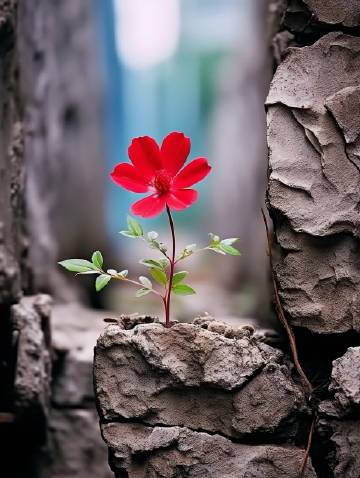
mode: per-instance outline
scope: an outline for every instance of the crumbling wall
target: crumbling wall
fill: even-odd
[[[287,318],[295,330],[302,359],[308,373],[315,386],[313,406],[319,415],[312,454],[318,476],[325,477],[347,478],[359,476],[358,456],[360,439],[358,397],[360,386],[357,358],[360,341],[360,210],[359,111],[360,49],[360,5],[358,1],[290,0],[282,4],[283,14],[281,30],[273,40],[278,63],[266,102],[269,157],[269,178],[268,199],[270,213],[274,223],[275,245],[275,272],[281,300]]]

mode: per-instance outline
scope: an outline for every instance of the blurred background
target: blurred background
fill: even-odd
[[[2,44],[0,51],[0,267],[0,436],[6,461],[1,470],[5,478],[110,478],[106,448],[101,438],[94,401],[92,370],[94,344],[104,327],[103,318],[136,312],[163,316],[162,304],[149,298],[134,299],[135,291],[115,282],[96,294],[93,276],[76,277],[60,268],[57,261],[69,258],[90,258],[94,250],[102,250],[107,268],[128,269],[133,277],[145,272],[138,262],[143,256],[156,258],[156,252],[142,250],[141,243],[121,236],[131,203],[140,198],[116,186],[108,176],[116,163],[128,161],[127,148],[133,136],[152,135],[159,143],[170,131],[183,131],[192,141],[191,159],[206,155],[214,170],[199,186],[199,201],[190,209],[174,215],[179,247],[194,243],[206,245],[209,231],[224,237],[239,237],[240,257],[222,256],[208,252],[182,262],[185,269],[191,271],[187,282],[196,289],[197,295],[173,299],[173,318],[187,321],[204,312],[233,323],[255,323],[264,329],[271,326],[265,232],[260,211],[264,202],[267,171],[264,100],[274,65],[269,40],[276,29],[277,0],[33,0],[0,1]],[[164,214],[154,220],[142,220],[145,231],[158,230],[164,243],[169,241],[168,225]]]
[[[205,311],[217,317],[247,317],[266,319],[268,311],[267,273],[264,234],[260,211],[265,195],[266,165],[264,100],[270,75],[270,61],[267,42],[267,1],[225,0],[114,0],[95,3],[95,27],[98,95],[101,113],[99,149],[103,153],[95,160],[101,174],[93,180],[102,181],[103,197],[95,198],[102,203],[97,212],[103,214],[103,219],[92,218],[96,233],[93,241],[83,241],[63,248],[59,243],[58,258],[72,257],[76,252],[80,258],[105,244],[103,252],[108,268],[127,269],[135,276],[142,272],[137,260],[154,252],[144,251],[141,243],[119,235],[118,231],[124,228],[130,205],[140,197],[114,185],[108,175],[116,163],[128,161],[127,150],[133,136],[150,135],[159,142],[171,131],[182,131],[191,138],[192,146],[190,157],[206,156],[213,167],[212,174],[199,187],[200,199],[191,209],[175,214],[179,247],[190,243],[207,244],[209,231],[225,237],[240,237],[241,257],[224,257],[208,252],[181,265],[192,273],[188,281],[196,288],[197,296],[174,298],[174,314],[180,319],[187,320]],[[135,291],[116,283],[111,285],[98,297],[94,297],[92,279],[77,278],[87,290],[87,299],[94,305],[123,313],[140,312],[162,314],[161,303],[149,296],[134,300]],[[159,231],[163,240],[168,242],[168,225],[164,214],[154,220],[142,220],[145,229]],[[70,207],[67,211],[77,224],[85,219],[76,217],[76,208]],[[99,189],[92,186],[84,194],[94,195]],[[85,84],[95,82],[93,78],[83,78]],[[100,243],[94,239],[103,236]]]

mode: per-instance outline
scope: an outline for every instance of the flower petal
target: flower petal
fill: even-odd
[[[130,191],[138,193],[142,193],[147,192],[149,188],[148,184],[142,175],[138,173],[134,166],[125,162],[120,164],[116,165],[112,173],[111,172],[111,177],[115,183],[121,186]]]
[[[196,190],[192,189],[180,189],[169,192],[166,197],[166,202],[169,207],[176,210],[181,210],[186,208],[192,205],[198,198],[198,194]]]
[[[134,215],[138,215],[144,217],[153,217],[161,213],[165,207],[166,203],[165,200],[165,196],[159,196],[156,194],[152,195],[144,198],[134,203],[131,207],[131,211]]]
[[[155,171],[163,168],[161,161],[159,146],[154,139],[148,136],[144,136],[142,137],[134,138],[128,149],[128,154],[131,161],[141,175],[142,174],[148,180],[154,176]]]
[[[165,137],[162,143],[161,148],[161,155],[163,166],[172,176],[175,176],[184,164],[190,152],[191,145],[190,138],[186,137],[183,133],[179,132],[172,132]]]
[[[197,158],[189,163],[184,169],[182,169],[174,179],[173,186],[175,188],[180,188],[180,189],[189,187],[205,178],[212,168],[210,166],[205,158]]]

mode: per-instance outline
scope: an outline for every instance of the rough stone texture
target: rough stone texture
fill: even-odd
[[[236,330],[226,324],[208,319],[196,319],[194,324],[176,323],[169,329],[148,317],[122,318],[106,328],[96,346],[94,367],[95,391],[102,424],[102,432],[112,454],[111,464],[117,472],[116,476],[125,476],[125,468],[131,477],[172,476],[261,476],[253,474],[266,455],[270,458],[261,473],[272,476],[278,466],[285,477],[291,461],[302,455],[300,450],[284,451],[283,460],[279,458],[281,449],[273,446],[253,447],[232,443],[239,441],[282,443],[293,444],[302,433],[302,422],[306,424],[308,412],[302,391],[294,382],[280,352],[254,338],[252,327],[242,327]],[[207,456],[209,448],[215,448],[211,455]],[[224,474],[218,475],[220,468]]]
[[[328,387],[329,395],[328,399],[320,403],[319,408],[320,421],[318,425],[319,435],[323,443],[327,444],[325,450],[327,450],[324,457],[329,468],[333,473],[334,478],[355,478],[359,477],[360,461],[360,391],[360,376],[359,369],[360,347],[350,347],[343,356],[333,361],[333,364],[330,383]]]
[[[360,411],[360,347],[350,347],[344,355],[333,362],[333,366],[329,390],[334,393],[335,400],[341,409],[348,412]]]
[[[358,204],[360,199],[360,174],[358,154],[356,118],[352,114],[358,94],[357,85],[360,80],[360,38],[333,32],[324,36],[312,46],[290,49],[275,73],[267,100],[268,116],[268,136],[270,172],[268,197],[275,224],[275,234],[282,252],[276,267],[281,297],[286,311],[294,324],[321,333],[338,333],[353,329],[360,330],[360,268],[359,253],[360,217]]]
[[[308,6],[310,10],[318,21],[332,25],[340,24],[346,27],[355,27],[360,25],[360,4],[358,0],[303,0],[304,4]]]
[[[23,147],[24,143],[22,122],[23,118],[19,89],[18,74],[18,59],[15,47],[16,11],[16,2],[1,0],[0,5],[0,36],[1,40],[0,57],[0,109],[1,113],[0,140],[0,304],[10,304],[19,299],[22,290],[27,284],[27,271],[26,258],[28,241],[25,229],[25,216],[24,212],[25,198],[25,187]]]
[[[360,420],[349,420],[341,421],[324,419],[320,421],[319,427],[325,432],[324,436],[331,450],[326,457],[329,468],[333,473],[334,478],[358,478],[360,466],[360,437],[359,433],[360,425]]]
[[[49,413],[50,397],[51,364],[50,353],[50,326],[51,300],[49,296],[40,295],[36,296],[23,298],[18,304],[12,306],[12,329],[17,338],[16,355],[16,365],[14,381],[14,408],[18,420],[30,420],[37,428],[37,432],[44,436],[46,425],[46,420]],[[39,430],[41,423],[43,430]]]
[[[110,462],[116,478],[122,478],[126,476],[130,478],[175,478],[179,477],[198,478],[253,478],[257,477],[276,478],[297,478],[303,454],[301,450],[291,447],[283,447],[271,445],[252,446],[234,443],[222,436],[196,432],[183,427],[147,427],[140,424],[118,423],[112,423],[103,425],[103,436],[111,451]],[[304,474],[304,478],[314,478],[317,476],[309,463]]]

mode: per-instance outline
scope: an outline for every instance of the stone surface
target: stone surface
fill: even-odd
[[[348,412],[353,412],[357,411],[359,414],[360,408],[360,347],[350,347],[344,355],[334,361],[329,389],[334,395],[335,402],[341,410]]]
[[[359,419],[346,419],[341,421],[327,417],[320,420],[318,424],[318,440],[326,444],[326,448],[322,454],[321,458],[330,471],[331,475],[323,475],[326,476],[332,476],[335,478],[358,478],[360,466],[360,423]]]
[[[267,100],[268,116],[268,138],[270,171],[268,197],[275,225],[275,234],[282,253],[277,261],[276,270],[283,305],[293,324],[320,333],[338,333],[353,329],[360,330],[360,265],[359,254],[360,218],[359,210],[360,192],[360,174],[357,143],[358,131],[356,103],[359,94],[357,86],[360,80],[360,38],[333,32],[324,36],[311,46],[290,49],[276,71]]]
[[[49,421],[49,439],[48,446],[51,451],[44,460],[38,478],[111,478],[113,475],[109,469],[107,463],[107,451],[102,440],[99,428],[97,413],[95,409],[77,409],[52,409]]]
[[[161,424],[169,426],[183,425],[195,430],[204,430],[212,433],[217,432],[230,437],[239,437],[254,434],[272,434],[286,430],[288,441],[298,431],[294,419],[305,407],[302,393],[292,380],[287,367],[281,364],[282,358],[280,352],[251,337],[248,329],[238,332],[241,337],[229,338],[222,334],[230,335],[230,326],[217,322],[210,322],[206,330],[198,325],[179,323],[167,329],[161,324],[140,324],[126,331],[121,325],[109,325],[98,341],[95,356],[95,384],[98,403],[102,418],[107,421],[125,420],[138,420],[151,425]]]
[[[307,423],[309,414],[301,388],[294,383],[282,352],[263,343],[253,335],[255,330],[250,326],[235,328],[207,317],[195,319],[194,324],[176,323],[168,329],[151,317],[140,316],[131,318],[124,317],[107,326],[99,339],[95,350],[94,373],[95,391],[104,438],[110,449],[110,462],[117,477],[206,477],[276,476],[297,476],[303,450],[290,447],[303,435],[302,425]],[[283,444],[278,446],[272,445],[254,446],[265,442]],[[240,441],[255,443],[251,446],[238,443]],[[309,466],[308,476],[314,476]]]
[[[304,4],[308,6],[310,10],[318,21],[332,25],[342,25],[346,27],[355,27],[360,25],[360,4],[358,0],[303,0]]]
[[[55,305],[52,316],[52,338],[54,354],[54,359],[52,387],[52,409],[49,417],[48,442],[41,465],[41,478],[108,478],[112,475],[108,467],[106,447],[101,437],[97,413],[95,408],[92,365],[93,361],[94,345],[98,336],[104,325],[103,318],[112,314],[85,308],[75,302],[64,305]]]
[[[113,314],[102,311],[95,311],[84,307],[76,303],[71,303],[64,305],[55,305],[52,320],[52,337],[53,347],[56,355],[54,376],[52,386],[52,400],[57,407],[83,407],[87,404],[93,404],[94,398],[92,365],[94,345],[104,325],[103,318]]]
[[[17,416],[17,420],[29,422],[27,426],[36,426],[37,431],[34,436],[38,434],[43,438],[45,433],[46,421],[49,413],[50,399],[51,366],[50,349],[50,326],[51,300],[49,296],[39,295],[24,298],[17,304],[12,306],[11,319],[13,334],[17,338],[16,347],[16,365],[14,383],[14,408]]]
[[[147,427],[140,424],[118,423],[103,424],[102,430],[104,438],[110,449],[110,462],[116,478],[176,478],[184,477],[193,478],[250,478],[254,477],[279,478],[297,478],[304,451],[291,447],[283,447],[271,445],[252,446],[234,443],[222,436],[196,432],[182,427]],[[309,462],[303,478],[315,478],[316,474]]]

